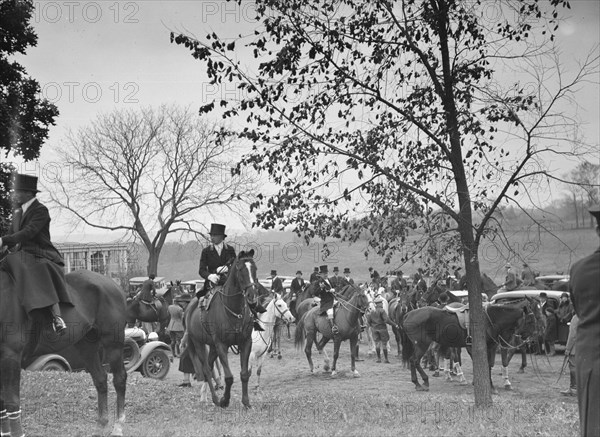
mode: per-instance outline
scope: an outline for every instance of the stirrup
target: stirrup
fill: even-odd
[[[467,346],[471,346],[472,344],[472,338],[471,336],[467,336],[465,342],[465,343]]]
[[[333,334],[335,335],[339,334],[339,330],[337,326],[338,325],[332,324],[331,329]]]
[[[52,325],[55,332],[60,336],[64,335],[67,329],[67,327],[63,319],[59,316],[54,316]]]

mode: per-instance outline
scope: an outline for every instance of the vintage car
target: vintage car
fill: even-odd
[[[516,291],[500,292],[491,297],[490,302],[494,304],[502,304],[509,303],[521,300],[527,296],[539,299],[540,293],[545,292],[549,301],[553,301],[557,308],[560,301],[560,296],[564,293],[560,291],[550,290],[514,290]],[[568,333],[569,329],[568,325],[560,324],[558,326],[558,338],[556,342],[561,345],[565,345],[568,337]]]
[[[534,279],[544,284],[548,289],[552,290],[563,291],[567,291],[570,277],[569,275],[559,274],[554,275],[548,275],[538,276]]]
[[[155,332],[148,335],[140,328],[126,328],[125,333],[124,362],[126,370],[130,373],[139,370],[144,376],[155,379],[162,379],[168,374],[173,357],[170,346],[163,342],[153,339]],[[21,365],[25,370],[38,371],[50,370],[59,371],[77,371],[84,370],[84,366],[79,357],[73,345],[57,353],[47,354],[32,357]]]
[[[204,286],[205,279],[199,278],[198,279],[194,279],[180,282],[182,287],[183,287],[184,292],[190,294],[194,294],[200,289]]]
[[[135,294],[141,286],[149,277],[134,277],[129,280],[129,294]],[[163,277],[156,277],[153,281],[155,285],[156,293],[160,296],[164,294],[168,289],[167,280]]]

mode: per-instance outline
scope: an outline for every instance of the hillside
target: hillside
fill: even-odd
[[[320,257],[325,242],[313,242],[306,247],[293,233],[271,231],[258,233],[254,235],[230,236],[227,241],[235,246],[238,253],[242,248],[255,250],[255,257],[260,277],[267,277],[272,269],[276,269],[280,275],[294,275],[297,270],[301,270],[307,279],[315,266],[329,264],[330,270],[336,265],[342,270],[349,267],[355,280],[364,281],[368,278],[368,267],[371,266],[382,274],[390,270],[401,268],[405,274],[413,274],[420,265],[410,264],[402,266],[393,263],[385,265],[382,258],[372,255],[365,259],[366,242],[359,242],[351,245],[334,241],[327,242],[331,255],[325,264]],[[536,271],[542,274],[566,273],[573,262],[592,252],[598,248],[599,240],[592,229],[580,229],[576,230],[556,230],[554,234],[525,231],[516,231],[507,233],[511,248],[522,257],[517,259],[506,247],[498,247],[497,243],[485,241],[480,251],[481,269],[498,283],[504,279],[504,265],[508,260],[519,270],[524,259]],[[171,243],[166,246],[161,256],[158,274],[171,280],[180,279],[184,280],[196,278],[201,248],[197,243],[188,242],[184,245]],[[140,264],[144,265],[145,260],[140,259]]]

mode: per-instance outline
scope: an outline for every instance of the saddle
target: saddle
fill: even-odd
[[[445,306],[443,310],[449,313],[454,314],[457,316],[459,324],[461,328],[467,330],[467,339],[471,338],[470,332],[469,319],[469,304],[452,303]],[[469,343],[467,340],[467,344]]]
[[[206,295],[200,298],[199,303],[199,309],[207,311],[209,308],[213,298],[217,291],[221,290],[224,287],[220,285],[214,285],[216,286],[210,288]]]

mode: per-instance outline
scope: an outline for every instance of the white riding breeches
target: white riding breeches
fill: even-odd
[[[333,308],[329,308],[331,309],[326,310],[327,317],[330,319],[333,319],[334,317],[334,312]]]

